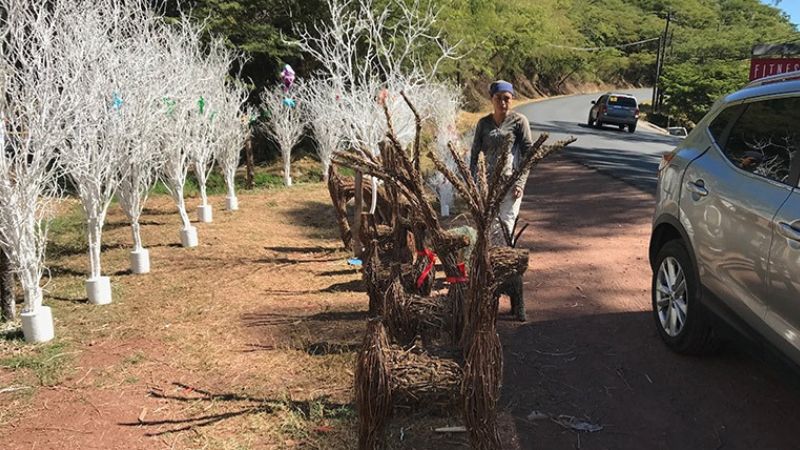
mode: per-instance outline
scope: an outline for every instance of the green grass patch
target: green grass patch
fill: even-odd
[[[6,368],[16,371],[27,371],[33,374],[36,378],[39,384],[43,386],[52,386],[58,384],[62,379],[70,361],[73,353],[67,351],[68,347],[63,341],[50,344],[44,345],[36,349],[32,352],[0,359],[0,367]]]
[[[69,210],[55,218],[50,222],[47,253],[49,258],[67,256],[85,252],[88,245],[86,241],[86,227],[82,207],[78,204],[74,204]]]

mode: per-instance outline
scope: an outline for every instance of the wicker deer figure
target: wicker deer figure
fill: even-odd
[[[455,335],[460,337],[460,348],[464,360],[461,390],[465,417],[474,449],[500,449],[501,445],[496,424],[496,409],[502,371],[502,352],[496,329],[498,297],[496,293],[500,284],[512,273],[522,270],[519,265],[527,266],[527,255],[521,259],[513,252],[491,252],[490,230],[503,199],[517,180],[548,155],[562,148],[572,141],[560,142],[552,146],[544,146],[547,135],[540,136],[529,153],[510,177],[502,173],[506,161],[500,160],[488,176],[485,161],[481,158],[478,165],[478,176],[475,180],[453,145],[448,146],[456,163],[457,175],[435,154],[428,154],[435,165],[449,180],[468,204],[469,212],[478,231],[468,275],[457,262],[457,250],[466,244],[464,237],[456,235],[442,228],[435,211],[428,200],[419,168],[421,119],[412,102],[403,94],[407,104],[414,113],[417,127],[412,153],[408,155],[394,134],[390,111],[384,108],[388,126],[387,140],[381,150],[382,161],[367,152],[341,153],[335,157],[335,162],[364,172],[384,181],[390,188],[409,202],[410,207],[424,223],[429,237],[441,260],[450,283],[448,297]],[[399,297],[386,292],[387,300]],[[389,291],[397,291],[397,283],[393,283]],[[389,312],[396,305],[383,305]],[[391,326],[390,317],[384,321]],[[375,445],[374,434],[370,442]],[[373,448],[368,445],[360,448]]]
[[[452,144],[449,148],[457,164],[459,175],[454,174],[434,152],[429,155],[436,166],[453,185],[466,202],[477,231],[477,238],[471,259],[469,275],[469,287],[465,304],[464,326],[461,341],[464,358],[464,376],[462,384],[464,415],[473,448],[483,450],[496,450],[502,448],[496,421],[496,407],[499,396],[502,371],[502,352],[496,325],[499,298],[496,292],[504,280],[497,276],[497,263],[491,256],[490,250],[491,242],[490,237],[492,225],[496,219],[502,200],[520,177],[527,173],[539,162],[550,154],[564,147],[574,140],[563,141],[551,146],[543,145],[548,136],[543,133],[534,144],[531,150],[511,176],[503,175],[503,169],[510,153],[505,151],[494,167],[491,174],[487,175],[486,164],[482,154],[479,158],[477,179],[473,179],[464,161],[460,158]],[[510,140],[506,143],[509,147],[514,143]]]
[[[464,237],[445,230],[439,220],[437,213],[429,202],[424,180],[419,169],[422,121],[415,107],[403,93],[405,100],[414,113],[416,121],[416,132],[411,156],[405,151],[396,136],[392,124],[391,114],[384,104],[384,111],[388,125],[387,139],[382,145],[381,158],[392,162],[389,164],[367,152],[357,150],[339,153],[333,157],[336,164],[351,167],[384,181],[391,190],[409,202],[409,209],[415,213],[415,217],[425,224],[427,237],[432,243],[435,251],[442,263],[446,276],[451,281],[448,297],[454,308],[453,321],[454,330],[461,330],[461,305],[466,292],[465,275],[459,265],[457,251],[469,244]]]

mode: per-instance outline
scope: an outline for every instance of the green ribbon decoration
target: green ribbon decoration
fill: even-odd
[[[171,99],[168,97],[163,97],[162,100],[167,108],[166,113],[166,115],[170,116],[173,114],[176,104],[175,100]]]

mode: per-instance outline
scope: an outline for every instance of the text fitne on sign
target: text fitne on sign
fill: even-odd
[[[773,75],[796,71],[800,71],[800,58],[753,58],[751,61],[750,76],[750,81]]]

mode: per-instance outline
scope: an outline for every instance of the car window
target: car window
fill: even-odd
[[[608,104],[611,105],[629,107],[637,107],[637,103],[635,99],[630,97],[614,96],[610,96],[609,99]]]
[[[708,127],[708,128],[717,144],[722,149],[726,143],[724,141],[726,137],[724,134],[728,128],[738,117],[744,107],[743,105],[736,105],[738,106],[729,107],[721,112],[717,116]]]
[[[799,144],[800,112],[800,97],[760,101],[749,104],[744,112],[731,129],[729,137],[724,147],[724,153],[733,164],[743,170],[780,182],[788,184],[792,158],[795,154]]]

